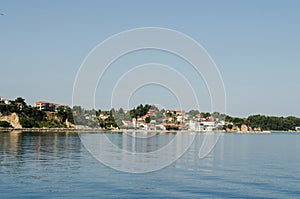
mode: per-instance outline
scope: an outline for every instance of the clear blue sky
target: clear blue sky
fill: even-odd
[[[151,26],[170,28],[184,33],[190,36],[200,43],[210,54],[218,66],[224,81],[227,97],[227,113],[236,116],[246,116],[250,114],[286,115],[293,115],[300,116],[300,95],[299,91],[300,83],[300,1],[191,1],[122,1],[25,1],[1,0],[0,5],[0,12],[5,15],[0,15],[0,49],[1,83],[0,96],[13,99],[18,96],[23,96],[29,104],[39,100],[43,100],[72,104],[72,91],[76,73],[87,54],[98,44],[109,36],[128,29]],[[98,103],[99,108],[105,108],[104,104]]]

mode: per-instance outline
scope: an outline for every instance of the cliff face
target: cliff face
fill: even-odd
[[[248,132],[248,126],[244,124],[242,124],[241,127],[241,131],[244,132]]]
[[[66,119],[65,124],[67,127],[68,128],[75,128],[76,126],[67,120]]]
[[[14,128],[22,128],[22,127],[19,120],[19,116],[15,113],[9,114],[11,115],[2,115],[0,112],[0,121],[6,121],[10,123]]]

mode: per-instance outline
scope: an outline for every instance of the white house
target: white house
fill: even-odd
[[[213,129],[215,126],[215,122],[212,120],[204,120],[202,121],[201,121],[200,125],[204,127],[204,130],[208,130],[208,131]]]

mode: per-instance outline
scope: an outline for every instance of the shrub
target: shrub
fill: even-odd
[[[11,128],[12,126],[9,122],[5,121],[0,121],[0,127],[7,128]]]

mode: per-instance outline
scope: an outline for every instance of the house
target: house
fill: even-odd
[[[35,106],[38,110],[51,111],[59,111],[57,110],[62,109],[64,110],[68,108],[70,106],[63,104],[56,104],[51,102],[43,101],[39,101],[34,103],[34,108]]]
[[[145,116],[140,116],[142,117],[138,118],[139,120],[141,118],[143,122],[144,121],[145,121],[148,116],[149,115],[143,115]]]
[[[176,118],[178,122],[185,122],[186,118],[187,119],[186,115],[178,115]]]
[[[6,105],[12,104],[13,101],[6,99],[2,97],[0,97],[0,104],[8,104]]]
[[[191,120],[189,122],[189,130],[197,131],[199,128],[199,124],[198,126],[197,122],[195,122]]]
[[[215,126],[215,122],[212,120],[204,120],[200,122],[200,125],[204,127],[205,130],[212,130]]]
[[[205,129],[204,125],[201,125],[200,122],[190,120],[188,125],[189,129],[189,130],[198,131],[204,131]]]
[[[138,127],[144,130],[149,130],[149,125],[143,122],[140,122],[136,125],[138,125]]]
[[[55,110],[60,110],[58,109],[66,110],[69,106],[65,104],[55,104]]]
[[[178,115],[183,115],[186,113],[182,110],[166,110],[166,113],[169,113],[173,115],[180,116]]]
[[[100,119],[104,120],[108,118],[110,116],[106,114],[100,114],[99,117]]]
[[[122,120],[122,123],[124,127],[133,127],[133,122],[129,121],[126,121]]]
[[[174,118],[171,116],[167,116],[165,120],[165,121],[169,122],[173,122]]]
[[[197,121],[202,121],[203,119],[203,115],[199,113],[200,114],[198,114],[193,118]]]
[[[39,101],[34,103],[34,107],[35,107],[39,110],[49,111],[53,111],[53,113],[56,109],[56,107],[54,103],[43,101]]]
[[[137,127],[137,123],[136,118],[133,118],[132,120],[132,124],[135,129]]]
[[[146,115],[148,116],[155,117],[156,115],[156,110],[154,109],[149,109]]]
[[[140,116],[137,120],[137,122],[143,122],[145,120],[141,117]]]
[[[185,115],[185,111],[181,110],[177,110],[174,112],[176,115],[177,116],[181,116]]]
[[[203,120],[202,122],[201,120],[201,125],[208,126],[215,126],[215,122],[212,120]]]

